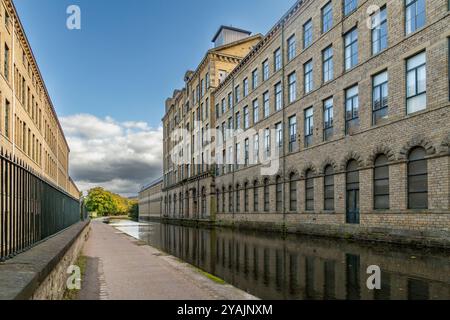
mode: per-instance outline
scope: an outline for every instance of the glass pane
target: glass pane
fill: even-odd
[[[409,192],[415,193],[416,192],[427,192],[428,188],[428,176],[426,175],[418,175],[420,176],[415,176],[409,177],[409,184],[408,189],[409,187]]]
[[[425,160],[421,161],[416,161],[409,163],[409,174],[412,175],[423,174],[427,174],[427,161]]]
[[[407,102],[407,110],[408,114],[409,114],[423,110],[425,110],[426,109],[427,99],[425,92],[424,94],[417,96],[413,98],[409,98]]]
[[[375,195],[388,195],[389,193],[389,180],[385,179],[383,180],[378,180],[374,182],[374,191]]]
[[[389,209],[389,196],[385,195],[387,196],[376,196],[375,199],[375,209]]]
[[[428,194],[426,193],[418,193],[416,194],[410,194],[409,197],[409,208],[412,209],[427,209],[428,205]]]

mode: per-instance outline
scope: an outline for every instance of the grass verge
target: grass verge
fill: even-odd
[[[83,283],[83,279],[86,271],[87,258],[84,256],[80,256],[77,260],[75,264],[76,265],[80,268],[81,274],[81,280]],[[72,290],[66,289],[65,294],[64,292],[63,300],[76,300],[79,292],[79,290]]]

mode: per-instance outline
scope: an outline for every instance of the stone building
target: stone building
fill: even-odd
[[[161,218],[162,210],[162,202],[163,198],[162,193],[163,180],[162,178],[155,181],[147,186],[143,187],[138,196],[139,216],[139,221],[147,221],[153,218]]]
[[[69,148],[50,97],[14,5],[11,0],[2,0],[0,7],[0,107],[0,145],[4,153],[19,159],[39,174],[75,197],[79,199],[79,191],[69,175]]]
[[[252,36],[250,32],[232,27],[226,27],[222,26],[213,39],[214,48],[208,51],[195,71],[187,71],[184,78],[185,86],[182,90],[175,90],[173,96],[166,101],[166,113],[163,119],[164,131],[164,216],[174,218],[202,219],[206,220],[214,218],[215,198],[214,175],[213,166],[208,165],[214,157],[215,150],[212,136],[207,134],[211,128],[215,127],[215,114],[212,110],[214,103],[213,92],[228,75],[254,47],[262,38],[261,34]],[[173,153],[187,161],[181,162],[174,162]],[[185,142],[179,147],[181,139]]]
[[[410,239],[450,238],[450,102],[449,77],[450,14],[448,0],[368,1],[346,0],[299,0],[214,90],[216,124],[219,134],[215,140],[215,208],[211,208],[216,222],[223,224],[280,228],[317,234],[336,235],[353,234],[363,236],[401,237],[407,233]],[[222,101],[232,101],[222,108]],[[275,166],[275,171],[264,170]]]

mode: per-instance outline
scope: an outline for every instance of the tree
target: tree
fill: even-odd
[[[86,199],[86,207],[89,212],[96,212],[98,216],[106,216],[111,214],[115,214],[117,211],[117,205],[111,193],[107,191],[100,187],[89,190],[88,195]]]

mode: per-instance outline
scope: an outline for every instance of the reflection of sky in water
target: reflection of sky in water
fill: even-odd
[[[153,228],[154,224],[148,223],[140,223],[128,220],[120,220],[116,221],[113,221],[109,224],[114,227],[118,230],[134,238],[139,240],[142,239],[143,234],[146,234],[151,233]]]

